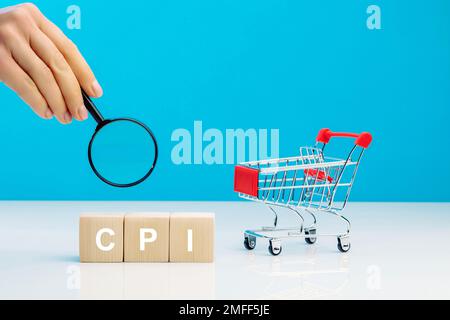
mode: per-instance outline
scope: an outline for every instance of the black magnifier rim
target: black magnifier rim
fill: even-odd
[[[129,118],[119,118],[111,120],[104,120],[97,126],[96,130],[91,139],[88,150],[88,157],[91,168],[98,178],[108,185],[119,188],[128,188],[136,186],[148,179],[153,172],[156,166],[158,159],[158,146],[157,141],[153,133],[150,128],[143,123],[137,120]],[[116,183],[107,179],[102,176],[96,168],[93,161],[92,156],[92,151],[93,143],[99,132],[105,127],[112,124],[118,122],[130,122],[140,126],[148,133],[153,142],[155,149],[155,154],[152,166],[146,174],[140,179],[136,181],[131,183],[123,184]]]

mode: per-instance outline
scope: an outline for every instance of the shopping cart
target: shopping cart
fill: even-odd
[[[257,230],[245,230],[244,246],[249,250],[253,250],[256,246],[256,238],[263,238],[269,240],[269,252],[277,257],[282,251],[281,240],[285,238],[304,238],[307,244],[314,244],[318,237],[325,236],[337,237],[338,249],[344,253],[350,251],[350,233],[351,225],[349,220],[341,214],[347,203],[360,162],[365,151],[372,142],[372,135],[366,132],[359,134],[333,132],[328,129],[322,129],[319,133],[314,147],[300,147],[300,156],[295,157],[256,161],[243,163],[235,167],[235,174],[234,189],[241,198],[265,204],[274,215],[274,227],[263,227]],[[324,156],[324,149],[333,137],[348,137],[356,139],[346,159],[333,158]],[[317,212],[331,213],[346,224],[346,232],[327,234],[317,234]],[[300,225],[293,228],[278,228],[278,208],[287,208],[298,216]],[[310,225],[304,227],[305,220],[304,215],[310,216],[312,221]]]

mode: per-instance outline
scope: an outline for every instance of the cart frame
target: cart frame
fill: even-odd
[[[350,133],[334,132],[328,129],[322,129],[319,133],[314,147],[300,147],[300,156],[294,157],[254,161],[242,163],[235,167],[235,174],[234,189],[238,194],[240,198],[265,204],[274,215],[274,226],[244,231],[244,246],[249,250],[253,250],[256,246],[256,239],[261,238],[269,241],[269,252],[276,256],[282,253],[281,239],[290,238],[304,238],[307,244],[314,244],[318,237],[337,237],[339,251],[348,252],[351,247],[350,241],[351,223],[342,213],[347,204],[360,163],[365,151],[370,145],[372,141],[372,134],[365,132],[360,134]],[[334,158],[323,156],[326,147],[333,137],[355,138],[355,143],[345,159]],[[317,215],[320,211],[333,215],[346,225],[346,231],[327,234],[317,234]],[[277,210],[281,208],[285,208],[295,213],[299,220],[299,226],[288,228],[278,228],[279,216]],[[312,223],[305,227],[305,214],[312,218]]]

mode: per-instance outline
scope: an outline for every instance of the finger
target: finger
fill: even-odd
[[[88,116],[88,112],[84,105],[80,85],[72,70],[62,54],[48,37],[40,30],[37,30],[30,35],[30,43],[33,50],[51,70],[57,82],[65,101],[66,105],[73,117],[80,121],[86,120]]]
[[[55,45],[63,55],[73,71],[81,86],[90,97],[101,97],[103,94],[103,90],[96,78],[90,67],[74,43],[68,38],[65,35],[54,23],[49,20],[36,8],[32,7],[31,11],[36,20],[39,27],[42,31]]]
[[[63,124],[68,124],[72,122],[72,117],[67,108],[61,91],[50,68],[43,62],[29,46],[27,43],[20,40],[10,44],[12,56],[25,72],[31,77],[41,93],[46,100],[48,105],[58,120]]]
[[[53,113],[48,106],[46,101],[33,81],[29,76],[16,62],[10,54],[0,54],[0,59],[1,81],[5,83],[10,88],[27,104],[28,104],[37,115],[45,119],[53,119]]]

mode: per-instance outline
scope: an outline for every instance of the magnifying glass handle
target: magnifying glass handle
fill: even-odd
[[[105,120],[104,118],[91,99],[82,88],[82,94],[85,106],[91,115],[98,124],[101,124]]]

